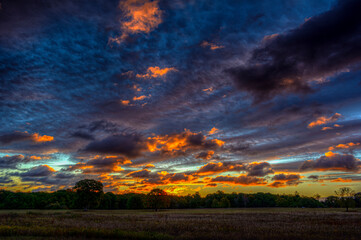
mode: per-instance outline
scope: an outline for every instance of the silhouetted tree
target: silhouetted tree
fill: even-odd
[[[170,202],[168,196],[168,195],[164,190],[156,188],[156,189],[151,190],[147,195],[147,202],[148,206],[156,211],[158,211],[158,209],[165,208],[169,207]]]
[[[128,198],[127,203],[127,209],[140,209],[144,208],[143,197],[139,194],[133,194]]]
[[[336,195],[340,196],[339,197],[340,202],[342,207],[345,207],[347,212],[350,207],[354,206],[354,201],[353,196],[354,198],[355,193],[351,188],[347,187],[342,187],[344,188],[341,188],[337,191],[335,191]]]
[[[361,192],[359,192],[354,195],[355,205],[357,207],[361,207]]]
[[[98,181],[91,179],[85,179],[76,183],[74,190],[75,190],[77,194],[77,198],[79,206],[83,207],[86,209],[93,208],[97,208],[99,205],[103,195],[103,184],[99,181]]]

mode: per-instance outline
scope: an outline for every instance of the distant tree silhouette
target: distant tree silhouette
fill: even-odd
[[[78,205],[84,208],[85,209],[93,208],[97,208],[99,205],[103,195],[103,184],[99,181],[98,181],[91,179],[85,179],[76,183],[74,189],[75,190],[77,195]]]
[[[170,202],[168,196],[168,195],[164,190],[156,188],[156,189],[151,190],[147,195],[147,202],[148,206],[156,211],[158,211],[158,209],[165,208],[169,207]]]
[[[353,206],[354,205],[354,201],[353,196],[354,198],[355,193],[351,188],[347,187],[342,187],[344,188],[341,188],[337,191],[335,191],[336,195],[339,196],[340,203],[342,207],[345,207],[347,212],[348,212],[349,208]]]
[[[127,209],[140,209],[144,208],[143,199],[141,195],[139,194],[134,194],[130,196],[127,201]]]
[[[354,195],[355,205],[357,207],[361,207],[361,192],[359,192]]]

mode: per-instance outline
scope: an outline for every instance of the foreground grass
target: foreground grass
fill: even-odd
[[[171,210],[156,212],[141,210],[100,210],[84,212],[80,211],[48,211],[44,210],[32,211],[27,210],[13,211],[0,211],[0,239],[122,239],[275,239],[279,240],[286,239],[325,239],[329,240],[336,239],[358,239],[361,234],[361,212],[356,211],[347,213],[340,209],[289,209],[267,208],[265,209],[207,209]]]

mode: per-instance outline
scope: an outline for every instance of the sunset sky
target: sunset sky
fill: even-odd
[[[76,0],[32,1],[0,0],[0,188],[15,191],[53,191],[72,187],[79,180],[89,178],[102,181],[106,191],[121,192],[146,192],[158,186],[169,193],[182,195],[199,191],[202,196],[217,191],[250,193],[254,192],[291,193],[297,191],[302,195],[312,196],[317,193],[323,196],[331,195],[340,187],[349,186],[359,193],[361,186],[361,0],[271,0],[265,1],[171,0]]]

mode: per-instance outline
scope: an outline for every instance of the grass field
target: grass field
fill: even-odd
[[[0,211],[0,239],[275,239],[279,240],[286,239],[360,239],[361,233],[361,210],[346,213],[343,209],[307,209],[269,208],[263,209],[202,209],[180,210],[165,210],[158,212],[147,210],[96,210],[87,212],[72,210],[4,210]]]

